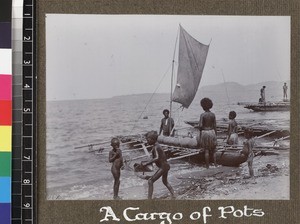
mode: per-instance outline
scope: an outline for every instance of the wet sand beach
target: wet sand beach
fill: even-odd
[[[281,151],[276,155],[258,156],[254,158],[253,166],[254,172],[254,178],[249,178],[247,162],[242,164],[238,167],[226,167],[222,166],[216,167],[211,166],[210,168],[206,170],[186,172],[185,174],[180,174],[175,177],[170,178],[170,182],[173,183],[174,188],[177,195],[177,200],[230,200],[289,200],[289,180],[290,176],[289,171],[289,151]],[[159,183],[155,187],[156,191],[154,192],[155,198],[167,199],[171,199],[166,189]]]

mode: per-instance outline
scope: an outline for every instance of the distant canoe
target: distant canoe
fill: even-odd
[[[289,111],[290,109],[290,102],[268,102],[264,103],[261,103],[247,104],[243,107],[252,110],[256,112],[265,112],[282,111]]]

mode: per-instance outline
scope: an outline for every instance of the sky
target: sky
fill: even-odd
[[[109,98],[114,96],[145,93],[169,93],[171,88],[171,72],[173,56],[175,51],[174,72],[176,76],[178,43],[177,38],[180,24],[189,34],[203,44],[210,44],[208,55],[199,88],[208,85],[219,84],[225,82],[236,82],[243,85],[253,84],[268,81],[278,81],[282,82],[290,80],[290,39],[291,33],[289,16],[195,16],[163,15],[109,15],[67,14],[46,14],[46,100],[53,100],[92,99]]]

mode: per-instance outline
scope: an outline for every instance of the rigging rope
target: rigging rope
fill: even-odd
[[[223,74],[223,69],[221,69],[223,80],[225,87],[227,99],[228,106],[230,111],[231,111],[230,104],[229,96],[227,86],[225,79],[224,72]]]
[[[136,120],[132,129],[130,132],[130,135],[135,128],[136,126],[137,121],[138,122],[142,115],[145,111],[152,99],[154,95],[160,86],[167,73],[168,73],[171,66],[172,66],[171,83],[171,88],[170,111],[170,116],[171,118],[172,108],[172,97],[173,75],[175,59],[176,47],[178,39],[178,37],[179,29],[178,29],[176,37],[174,53],[173,54],[173,59],[171,65],[170,64],[167,70],[161,79],[158,85],[152,94],[144,109],[141,113],[137,120]]]
[[[225,85],[225,89],[227,98],[227,104],[229,108],[230,112],[231,111],[230,102],[228,91],[226,82],[225,77],[223,71],[223,69],[220,69],[221,71],[222,76],[224,85]],[[213,64],[212,67],[214,70],[216,68]]]
[[[166,72],[165,72],[158,85],[152,94],[146,105],[136,121],[135,122],[133,127],[130,132],[131,135],[132,131],[135,129],[137,123],[140,119],[148,106],[152,99],[154,95],[160,86],[167,73],[168,73],[170,68],[172,64],[170,65],[169,66]]]

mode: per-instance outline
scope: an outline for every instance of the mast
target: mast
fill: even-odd
[[[172,65],[171,81],[171,87],[170,91],[171,89],[170,98],[170,112],[169,117],[171,117],[172,113],[172,108],[173,92],[173,88],[174,72],[174,68],[175,58],[176,48],[177,44],[178,36],[179,29],[178,28],[178,32],[177,32],[175,44],[173,56]]]
[[[172,67],[171,82],[171,86],[170,91],[171,89],[170,98],[170,112],[169,117],[171,117],[172,113],[172,106],[173,92],[173,84],[174,70],[174,57],[172,63]]]

